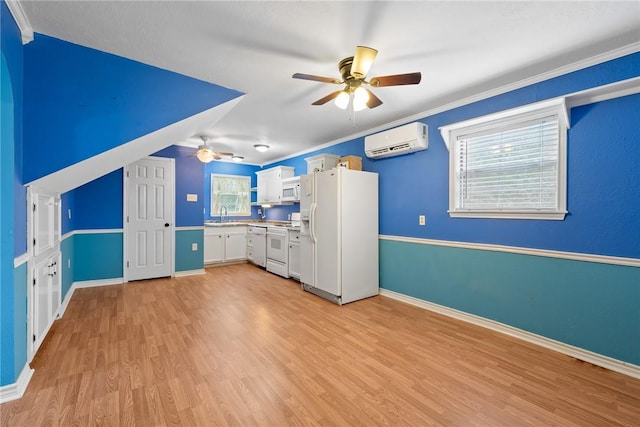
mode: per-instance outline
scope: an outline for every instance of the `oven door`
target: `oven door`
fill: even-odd
[[[267,258],[273,260],[283,263],[287,262],[287,234],[267,232]]]

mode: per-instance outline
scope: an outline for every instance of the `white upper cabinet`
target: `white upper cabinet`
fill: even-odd
[[[294,176],[294,168],[285,166],[276,167],[256,172],[257,178],[257,204],[283,204],[281,198],[281,191],[282,179],[290,178]]]

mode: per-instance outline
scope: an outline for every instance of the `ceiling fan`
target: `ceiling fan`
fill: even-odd
[[[228,152],[223,152],[215,151],[210,148],[208,144],[208,137],[203,135],[199,137],[203,140],[201,145],[199,145],[195,155],[200,161],[204,163],[208,163],[214,160],[220,160],[224,157],[229,157],[235,161],[240,161],[244,159],[240,156],[236,156],[232,153]]]
[[[354,56],[345,58],[337,65],[343,79],[332,78],[299,73],[295,73],[292,77],[297,79],[310,80],[335,84],[344,84],[345,86],[342,90],[336,91],[312,103],[312,105],[322,105],[334,99],[337,106],[342,109],[346,109],[350,102],[355,112],[367,107],[371,109],[377,107],[383,103],[372,91],[362,86],[380,87],[418,84],[421,80],[421,72],[374,77],[367,81],[366,78],[378,52],[376,49],[364,46],[357,46]]]

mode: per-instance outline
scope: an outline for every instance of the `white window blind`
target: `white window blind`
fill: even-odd
[[[516,127],[487,133],[461,136],[455,141],[455,151],[457,159],[455,194],[455,209],[460,210],[489,210],[493,211],[508,210],[524,211],[522,210],[558,210],[558,185],[559,131],[557,116],[549,116],[531,122],[518,124]]]
[[[251,214],[250,207],[250,177],[246,176],[211,174],[211,202],[210,206],[211,210],[210,215],[215,216],[220,215],[221,206],[227,207],[227,215],[232,216],[248,216]]]

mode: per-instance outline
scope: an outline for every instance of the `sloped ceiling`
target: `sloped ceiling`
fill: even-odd
[[[245,93],[245,98],[215,125],[194,131],[213,137],[214,148],[243,155],[248,162],[261,164],[329,142],[343,140],[402,122],[418,114],[470,96],[531,80],[550,70],[566,70],[639,50],[640,30],[640,1],[547,2],[527,1],[466,2],[434,1],[275,2],[271,1],[22,1],[22,6],[34,31],[128,58]],[[311,107],[312,102],[337,89],[335,85],[291,79],[291,74],[298,72],[338,78],[337,62],[352,55],[356,45],[372,46],[380,51],[370,72],[371,76],[420,71],[424,77],[418,86],[377,88],[374,92],[385,102],[382,106],[353,115],[330,104]],[[266,154],[257,153],[251,146],[256,143],[266,143],[273,148]],[[197,145],[197,137],[176,142]]]

